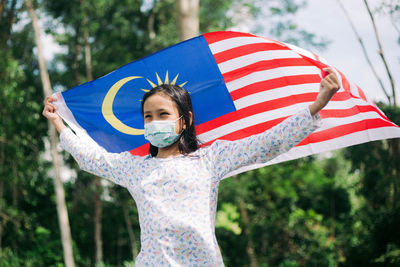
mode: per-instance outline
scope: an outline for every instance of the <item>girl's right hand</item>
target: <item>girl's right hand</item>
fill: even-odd
[[[63,123],[62,119],[56,111],[57,110],[56,106],[51,102],[57,101],[57,99],[51,96],[47,96],[44,101],[45,106],[43,110],[42,115],[52,122],[56,128],[59,133],[63,130],[62,129],[66,128],[65,124]]]

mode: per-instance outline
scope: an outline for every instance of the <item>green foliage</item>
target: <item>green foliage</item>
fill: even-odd
[[[245,266],[248,261],[246,254],[238,254],[238,247],[245,251],[248,238],[252,239],[259,263],[267,264],[264,266],[336,266],[339,261],[343,260],[341,247],[348,241],[341,238],[342,232],[351,211],[349,189],[345,183],[339,184],[335,183],[336,178],[345,175],[350,168],[333,169],[332,165],[347,165],[338,152],[338,156],[319,160],[309,158],[277,164],[241,174],[238,182],[231,178],[223,181],[220,186],[219,203],[223,206],[226,202],[233,203],[238,207],[240,201],[244,201],[249,215],[250,236],[246,236],[245,232],[238,236],[233,236],[229,243],[219,242],[223,253],[229,260],[229,265],[236,266]],[[216,230],[218,240],[226,239],[226,233],[220,228]],[[236,248],[232,249],[231,241],[236,244]],[[239,225],[243,229],[243,221]],[[244,219],[241,215],[240,220]]]
[[[240,235],[242,231],[237,221],[240,217],[240,215],[237,210],[237,208],[233,205],[229,203],[223,203],[216,216],[216,221],[215,225],[217,228],[220,227],[225,229],[226,230],[231,232],[236,235]]]
[[[54,203],[51,197],[53,193],[52,181],[48,176],[48,163],[44,160],[45,138],[48,123],[42,118],[41,113],[43,97],[38,75],[38,70],[36,60],[32,52],[33,46],[31,25],[21,24],[17,32],[11,31],[4,42],[6,47],[0,49],[0,82],[2,86],[0,93],[0,196],[1,256],[0,265],[5,266],[52,266],[62,261],[60,238],[58,234],[58,223]],[[19,1],[14,10],[11,4],[3,7],[2,12],[17,12],[21,2]],[[16,23],[20,14],[15,13],[10,16],[15,18],[11,24]]]
[[[355,223],[353,225],[357,238],[346,248],[346,256],[347,260],[345,265],[352,266],[356,265],[369,266],[375,266],[378,264],[386,266],[396,266],[400,259],[397,251],[400,246],[400,231],[398,227],[400,220],[400,196],[399,192],[400,184],[400,147],[398,139],[390,140],[377,141],[346,148],[346,156],[352,163],[352,171],[359,173],[361,178],[360,185],[356,193],[365,200],[356,211],[353,219]],[[400,109],[380,104],[380,107],[394,123],[400,124]]]
[[[271,38],[272,38],[308,49],[316,49],[323,50],[329,45],[330,41],[324,37],[320,37],[301,28],[296,20],[295,15],[298,11],[307,6],[307,1],[283,0],[274,0],[266,2],[262,1],[257,2],[261,11],[259,18],[268,18],[268,27],[266,28],[269,32]],[[265,32],[264,19],[261,19],[263,26],[258,26],[258,32]]]

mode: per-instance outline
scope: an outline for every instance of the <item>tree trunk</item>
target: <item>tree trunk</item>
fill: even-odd
[[[18,184],[19,180],[17,174],[17,167],[16,162],[13,162],[12,169],[13,180],[12,181],[12,205],[17,211],[18,209]],[[21,221],[20,223],[20,218],[17,216],[15,216],[15,219],[11,221],[13,225],[14,231],[14,233],[18,233],[18,231],[20,227]],[[12,239],[12,244],[13,252],[16,253],[18,252],[18,248],[17,243],[15,239]]]
[[[389,150],[391,154],[391,158],[395,160],[394,165],[392,171],[393,183],[392,181],[393,186],[393,190],[392,203],[393,210],[397,210],[400,209],[400,166],[397,159],[399,159],[400,157],[400,143],[399,139],[392,139],[388,140]]]
[[[180,40],[183,41],[195,37],[199,35],[199,0],[177,0],[178,10],[178,20],[179,32]]]
[[[384,93],[388,100],[389,104],[391,103],[391,98],[383,84],[383,83],[370,59],[362,39],[355,27],[352,21],[351,17],[346,10],[344,6],[340,0],[337,0],[346,17],[349,22],[354,34],[355,34],[360,44],[365,58],[373,73],[381,87]]]
[[[81,46],[79,42],[80,28],[79,24],[78,26],[77,24],[75,28],[75,33],[76,33],[74,46],[73,55],[74,56],[73,63],[74,80],[77,85],[81,83],[80,79],[79,68],[79,56],[81,52]]]
[[[240,213],[242,220],[242,224],[245,236],[246,236],[247,240],[246,251],[248,256],[250,260],[250,266],[252,267],[256,267],[258,266],[258,262],[255,253],[255,248],[251,235],[250,227],[249,218],[247,210],[246,205],[241,194],[238,194],[239,202]],[[239,189],[240,183],[239,179],[237,175],[236,174],[233,178],[236,182],[238,186]]]
[[[4,220],[1,215],[2,215],[3,197],[3,189],[4,183],[3,179],[0,178],[0,219],[1,217],[0,222],[0,259],[2,255],[2,240],[3,226],[3,222]]]
[[[0,32],[0,49],[5,50],[7,50],[8,47],[7,42],[9,39],[11,32],[12,27],[16,20],[16,5],[17,1],[15,0],[11,0],[13,1],[1,1],[0,4],[0,18],[2,26]]]
[[[383,50],[380,39],[378,31],[376,26],[374,17],[369,7],[367,0],[364,0],[365,5],[368,11],[373,27],[377,42],[379,49],[379,54],[384,64],[389,80],[391,84],[393,101],[393,106],[396,107],[397,107],[396,91],[395,88],[394,81],[387,62],[383,52]]]
[[[91,47],[89,41],[89,32],[88,25],[89,27],[88,18],[86,14],[85,13],[84,20],[84,26],[85,24],[84,31],[84,37],[85,53],[85,57],[86,73],[88,81],[94,80],[93,79],[92,69],[91,54]]]
[[[49,132],[54,173],[54,182],[56,197],[57,209],[62,241],[64,256],[64,262],[66,267],[74,267],[75,265],[73,256],[71,232],[65,200],[65,195],[63,186],[61,180],[61,161],[57,149],[58,138],[56,130],[53,125],[49,121]],[[43,89],[46,96],[51,95],[52,91],[50,82],[43,53],[43,49],[40,37],[40,31],[37,18],[32,4],[31,0],[24,0],[32,20],[32,24],[35,36],[35,40],[38,51],[38,58]]]
[[[102,188],[100,178],[101,177],[93,176],[94,192],[94,206],[95,210],[94,217],[94,230],[95,254],[96,264],[101,264],[103,261],[103,251],[101,230],[102,228],[102,205],[101,198]],[[87,80],[89,81],[93,80],[92,68],[91,53],[91,48],[89,40],[89,22],[86,8],[84,0],[82,0],[81,3],[82,7],[84,10],[84,36],[85,58],[85,63]]]
[[[101,182],[99,177],[93,176],[95,189],[94,202],[94,209],[95,207],[94,216],[94,227],[95,235],[94,233],[95,241],[95,254],[96,264],[100,264],[103,262],[102,241],[102,234],[101,236],[102,228],[102,212],[101,191],[102,191]]]

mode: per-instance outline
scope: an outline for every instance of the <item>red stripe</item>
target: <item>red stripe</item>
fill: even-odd
[[[368,105],[369,106],[362,106],[356,105],[352,107],[347,109],[331,109],[323,110],[319,111],[320,116],[324,118],[329,118],[333,117],[338,118],[342,118],[356,115],[357,114],[367,112],[376,112],[376,108],[372,106]]]
[[[259,37],[251,34],[238,32],[226,31],[219,31],[217,32],[212,32],[203,34],[203,36],[206,40],[209,45],[216,42],[226,39],[228,39],[238,37]]]
[[[149,154],[149,147],[150,147],[149,143],[147,143],[143,145],[134,149],[129,151],[132,155],[137,156],[145,156]]]
[[[344,74],[338,70],[337,70],[339,73],[342,79],[342,87],[351,94],[350,84]],[[358,96],[354,96],[357,97],[358,99]]]
[[[310,53],[316,58],[314,59],[320,62],[321,61],[319,56],[316,54],[310,51]]]
[[[351,116],[355,115],[359,113],[368,112],[376,112],[382,119],[392,123],[391,121],[374,106],[370,105],[364,106],[356,105],[348,109],[336,109],[322,110],[318,113],[320,114],[322,118],[336,117],[339,118]]]
[[[350,93],[352,97],[359,99],[364,99],[362,100],[367,101],[367,99],[365,95],[362,91],[358,86],[356,86],[358,91],[359,95],[354,95],[351,91],[351,86],[349,82],[344,74],[338,70],[337,70],[339,73],[342,79],[342,85],[344,89]]]
[[[260,92],[269,90],[290,85],[294,85],[314,83],[320,83],[321,79],[319,75],[313,74],[308,74],[310,75],[305,75],[287,76],[268,80],[254,83],[240,88],[234,91],[230,92],[231,97],[233,101],[237,100],[246,96]]]
[[[357,88],[360,96],[364,101],[367,101],[367,99],[364,93],[359,86],[356,85]]]
[[[263,132],[270,129],[271,128],[280,123],[284,120],[290,116],[286,116],[286,117],[279,118],[255,125],[233,132],[203,144],[201,146],[205,146],[209,145],[216,140],[228,140],[230,141],[237,140],[256,134]]]
[[[314,66],[311,63],[301,58],[286,58],[284,59],[276,59],[259,61],[255,63],[227,72],[223,73],[223,78],[224,76],[225,83],[238,79],[254,72],[272,69],[281,67],[298,66]]]
[[[370,105],[373,106],[376,110],[376,111],[381,117],[390,122],[391,122],[389,118],[387,118],[385,114],[383,114],[379,108],[373,103]]]
[[[218,53],[214,54],[214,57],[218,65],[219,64],[229,60],[242,56],[262,51],[281,50],[291,50],[285,46],[279,45],[281,44],[271,43],[253,43],[255,44],[250,44],[244,45],[226,50]]]
[[[310,62],[321,70],[321,76],[324,77],[327,75],[327,72],[323,71],[323,69],[329,67],[329,66],[323,63],[322,62],[311,58],[303,55],[293,50],[295,52],[305,60],[309,61]]]

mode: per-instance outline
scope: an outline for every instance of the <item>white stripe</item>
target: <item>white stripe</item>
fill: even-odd
[[[301,58],[300,56],[292,51],[288,50],[272,50],[268,51],[261,51],[234,58],[230,60],[217,64],[222,74],[234,70],[265,60],[279,59],[292,58]]]
[[[57,101],[52,103],[57,107],[57,112],[68,125],[76,134],[79,138],[83,139],[86,143],[94,145],[98,145],[87,133],[85,129],[77,122],[73,114],[70,110],[66,104],[64,99],[61,93],[59,92],[52,95],[53,97],[57,98]]]
[[[313,66],[294,66],[289,67],[285,67],[275,68],[274,69],[255,72],[233,81],[227,83],[226,85],[229,92],[234,91],[243,87],[254,83],[268,80],[278,78],[297,75],[320,74],[320,70]]]
[[[245,45],[257,43],[277,43],[270,40],[269,40],[259,37],[253,37],[249,36],[251,37],[239,37],[231,38],[223,40],[213,43],[209,45],[210,49],[212,52],[214,54],[227,50]]]
[[[351,94],[357,97],[360,97],[360,95],[358,91],[358,90],[353,83],[349,82],[350,90]]]
[[[361,132],[357,132],[349,134],[344,136],[321,142],[293,148],[289,151],[285,153],[266,163],[260,164],[256,164],[244,167],[234,171],[228,174],[223,178],[225,178],[250,170],[273,164],[290,160],[296,159],[318,153],[330,151],[338,149],[371,141],[387,139],[392,138],[400,138],[400,128],[390,127],[380,127],[382,128],[369,129]]]
[[[334,100],[329,101],[327,105],[325,106],[324,110],[339,109],[347,109],[352,107],[356,105],[365,106],[370,106],[370,104],[361,99],[355,98],[351,98],[346,100],[340,101],[332,101]],[[344,89],[339,89],[342,90]]]
[[[371,112],[362,112],[351,116],[339,118],[333,117],[335,118],[326,118],[322,119],[322,123],[320,128],[319,128],[314,132],[318,132],[326,130],[330,128],[339,126],[368,119],[377,119],[375,118],[382,119],[380,115],[373,111],[369,111]]]
[[[319,83],[314,83],[312,84],[304,84],[288,86],[281,87],[260,92],[243,97],[238,99],[233,102],[237,110],[260,103],[271,100],[279,99],[279,98],[306,93],[319,92]]]
[[[73,130],[77,129],[84,132],[84,128],[80,126],[78,122],[75,120],[74,116],[66,104],[61,92],[57,92],[59,93],[55,93],[51,96],[57,99],[58,100],[52,103],[57,107],[57,112],[63,119],[65,121],[70,125]]]
[[[318,60],[312,52],[311,54],[311,52],[294,45],[286,43],[283,43],[288,47],[294,51],[299,54],[310,58],[316,60]]]

